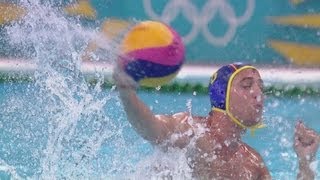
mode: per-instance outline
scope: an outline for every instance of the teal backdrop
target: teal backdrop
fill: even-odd
[[[254,2],[254,7],[249,19],[235,28],[232,38],[223,44],[211,44],[201,30],[197,31],[196,36],[190,41],[186,43],[186,56],[187,62],[191,64],[198,63],[206,64],[225,63],[237,61],[245,61],[258,64],[287,64],[291,63],[281,56],[268,46],[268,39],[290,40],[288,41],[318,44],[320,44],[320,29],[312,29],[275,25],[269,22],[267,18],[273,16],[298,15],[320,12],[320,1],[316,0],[307,0],[303,3],[296,6],[292,5],[288,0],[212,0],[213,3],[219,3],[224,5],[217,8],[216,14],[209,18],[207,26],[210,34],[221,37],[228,31],[231,26],[226,22],[226,17],[221,12],[226,12],[222,7],[230,7],[235,14],[236,21],[248,9],[247,2]],[[155,19],[147,13],[144,4],[147,0],[92,0],[91,5],[96,9],[98,17],[94,23],[87,23],[92,25],[97,26],[107,18],[117,18],[127,20],[140,20]],[[196,25],[188,20],[187,15],[194,15],[190,9],[185,8],[180,4],[166,14],[175,12],[179,15],[169,23],[183,36],[187,35],[191,30]],[[181,3],[190,5],[197,10],[198,15],[193,17],[195,23],[205,19],[201,14],[210,0],[176,0],[177,4]],[[154,13],[159,15],[163,14],[163,9],[175,0],[148,0],[151,5]],[[3,56],[21,55],[20,51],[5,44],[5,38],[0,38],[3,45],[0,52]],[[212,7],[208,12],[216,11]],[[181,13],[184,9],[188,13]],[[202,26],[199,29],[206,27]]]

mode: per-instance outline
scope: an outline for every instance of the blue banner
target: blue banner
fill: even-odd
[[[185,39],[187,50],[187,58],[189,63],[224,63],[238,61],[247,61],[252,63],[265,64],[287,64],[291,61],[280,54],[268,45],[268,40],[278,40],[302,43],[320,44],[320,29],[310,29],[303,27],[280,25],[276,25],[270,21],[270,17],[281,16],[311,14],[319,12],[320,8],[320,2],[315,0],[307,0],[299,4],[295,5],[289,0],[194,0],[152,0],[130,1],[126,0],[108,1],[99,1],[92,1],[98,13],[100,19],[111,17],[130,19],[134,18],[138,20],[155,19],[165,21],[175,28]]]
[[[320,65],[320,25],[319,21],[320,17],[317,13],[320,9],[320,2],[316,0],[214,0],[142,0],[138,1],[128,0],[92,0],[87,3],[95,10],[96,16],[94,20],[83,20],[83,25],[88,25],[93,28],[98,27],[107,19],[112,18],[126,20],[159,20],[171,25],[182,36],[186,46],[186,58],[188,63],[192,64],[196,63],[209,64],[223,64],[238,61],[243,61],[256,64],[272,64],[279,65],[292,63],[298,65]],[[12,47],[8,42],[0,25],[0,55],[18,57],[25,56],[23,51],[27,48]],[[64,7],[70,4],[78,2],[72,1],[64,1],[53,6]],[[292,19],[280,19],[288,16]],[[292,2],[300,2],[296,4]]]

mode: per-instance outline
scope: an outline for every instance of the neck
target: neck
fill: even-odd
[[[245,131],[246,130],[242,128],[233,122],[231,118],[228,116],[226,112],[216,111],[212,110],[210,114],[210,123],[209,121],[210,129],[211,129],[215,131],[218,129],[220,129],[219,136],[224,138],[227,139],[235,139],[240,140],[241,138],[241,133],[242,135]]]

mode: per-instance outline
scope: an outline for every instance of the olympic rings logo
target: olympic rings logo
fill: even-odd
[[[143,4],[146,14],[153,19],[161,20],[169,24],[175,20],[178,15],[182,15],[192,24],[192,28],[189,33],[184,36],[183,39],[186,44],[190,43],[196,38],[199,33],[202,33],[209,43],[213,45],[222,46],[226,46],[233,38],[235,34],[238,27],[245,24],[251,17],[253,13],[255,5],[255,0],[247,0],[247,4],[245,12],[239,17],[237,17],[234,10],[230,4],[225,0],[208,0],[200,11],[198,9],[190,0],[170,0],[165,6],[163,10],[161,16],[154,12],[152,5],[151,0],[143,0]],[[221,18],[228,24],[228,29],[223,36],[214,36],[208,28],[209,21],[210,23],[218,14],[219,13]]]

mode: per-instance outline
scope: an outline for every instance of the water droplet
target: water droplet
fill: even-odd
[[[120,107],[121,105],[120,101],[117,101],[116,104],[116,106]]]
[[[261,94],[260,96],[259,94],[257,97],[257,102],[261,102],[262,98]]]
[[[270,107],[275,108],[279,106],[279,102],[277,101],[273,101],[270,105]]]
[[[227,147],[232,143],[228,140],[225,140],[224,143]]]

